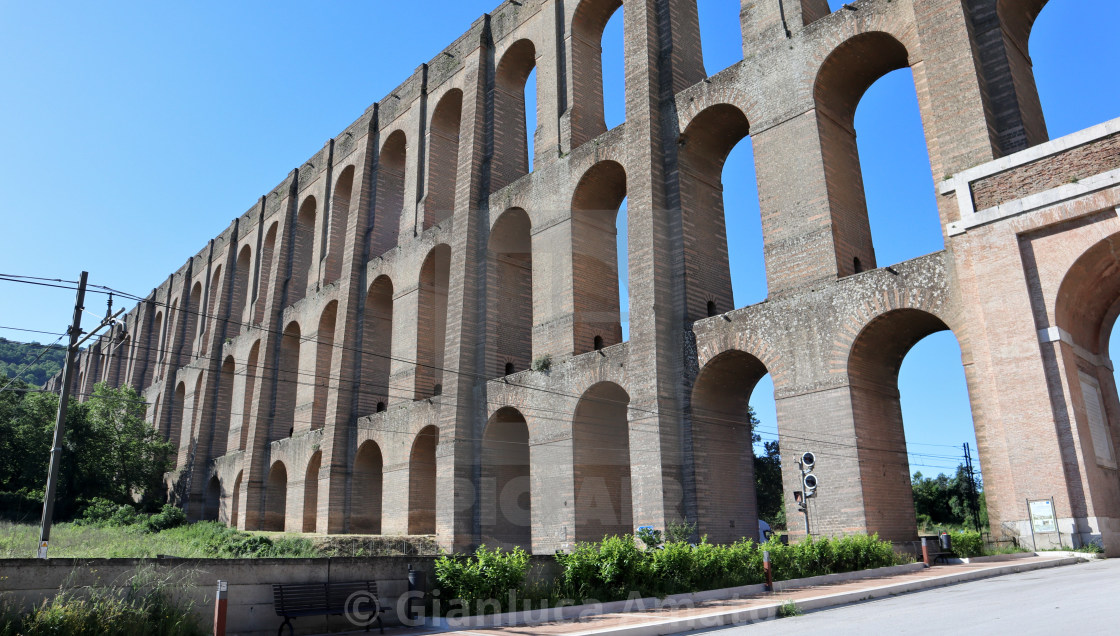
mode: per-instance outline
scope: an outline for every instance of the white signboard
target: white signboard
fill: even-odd
[[[1028,501],[1030,517],[1033,531],[1036,533],[1056,533],[1058,530],[1056,521],[1056,517],[1052,500],[1047,500]]]

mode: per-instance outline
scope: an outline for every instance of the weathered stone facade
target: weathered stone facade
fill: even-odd
[[[783,455],[817,452],[822,486],[811,508],[813,534],[870,531],[901,542],[916,536],[897,382],[902,357],[923,336],[951,328],[961,345],[994,532],[1028,536],[1025,499],[1054,497],[1066,543],[1102,539],[1109,553],[1120,554],[1119,403],[1107,353],[1108,332],[1120,309],[1117,121],[1049,143],[1025,46],[1043,0],[861,0],[831,13],[825,0],[742,0],[743,61],[708,77],[702,62],[696,0],[526,0],[504,3],[323,147],[174,274],[82,357],[81,391],[99,380],[135,386],[149,403],[149,419],[180,448],[173,484],[190,517],[219,518],[241,528],[297,531],[436,534],[447,548],[519,543],[543,553],[611,532],[687,519],[716,542],[754,535],[756,518],[745,410],[755,382],[772,373]],[[852,119],[863,92],[884,73],[906,66],[913,71],[947,249],[890,267],[876,268]],[[755,151],[769,293],[766,303],[735,309],[731,289],[720,174],[728,151],[749,134]],[[598,42],[607,19],[620,8],[624,15],[626,122],[608,132],[604,124]],[[630,333],[622,343],[615,259],[615,214],[627,200]],[[534,67],[539,88],[532,173],[528,169],[523,86]],[[800,489],[798,469],[786,461],[786,493]]]

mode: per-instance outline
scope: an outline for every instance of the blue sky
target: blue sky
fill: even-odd
[[[441,0],[423,5],[423,29],[413,28],[418,5],[398,2],[226,2],[0,3],[0,148],[0,216],[6,229],[0,272],[74,280],[84,268],[94,281],[144,296],[304,160],[459,35],[498,0]],[[856,124],[878,262],[884,266],[942,248],[933,189],[910,72],[898,71],[874,84],[858,110]],[[1115,44],[1120,4],[1114,0],[1053,0],[1042,14],[1029,46],[1052,138],[1120,115],[1120,88],[1114,79],[1120,56]],[[912,464],[927,473],[955,466],[949,446],[974,441],[958,348],[950,333],[922,340],[905,360],[900,380],[908,441],[913,444]],[[736,302],[739,307],[765,298],[760,225],[749,140],[734,150],[723,173]],[[62,331],[71,315],[72,291],[0,282],[0,326]],[[710,75],[742,58],[738,24],[739,0],[699,0],[705,62]],[[621,16],[617,14],[603,39],[608,125],[621,122]],[[771,385],[763,383],[754,394],[765,436],[775,431]],[[52,342],[52,337],[0,329],[0,337]]]

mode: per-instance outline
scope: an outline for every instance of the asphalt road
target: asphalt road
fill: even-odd
[[[1120,634],[1120,558],[1083,564],[1025,572],[808,613],[804,615],[703,632],[757,636],[773,634],[825,635],[926,634],[982,634],[989,636],[1004,634],[1040,634],[1064,636],[1070,628],[1081,634]]]

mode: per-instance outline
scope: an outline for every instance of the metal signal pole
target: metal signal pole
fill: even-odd
[[[982,531],[981,527],[978,495],[975,482],[974,473],[969,445],[966,441],[963,446],[965,457],[965,470],[967,471],[968,483],[968,499],[969,507],[973,515],[974,522],[974,526],[978,532]]]
[[[37,557],[46,560],[50,533],[54,509],[57,480],[59,474],[65,430],[65,424],[72,377],[78,350],[78,342],[81,335],[80,323],[84,304],[88,272],[83,271],[80,276],[73,318],[69,331],[69,342],[64,363],[61,391],[57,414],[45,495],[40,537]]]

